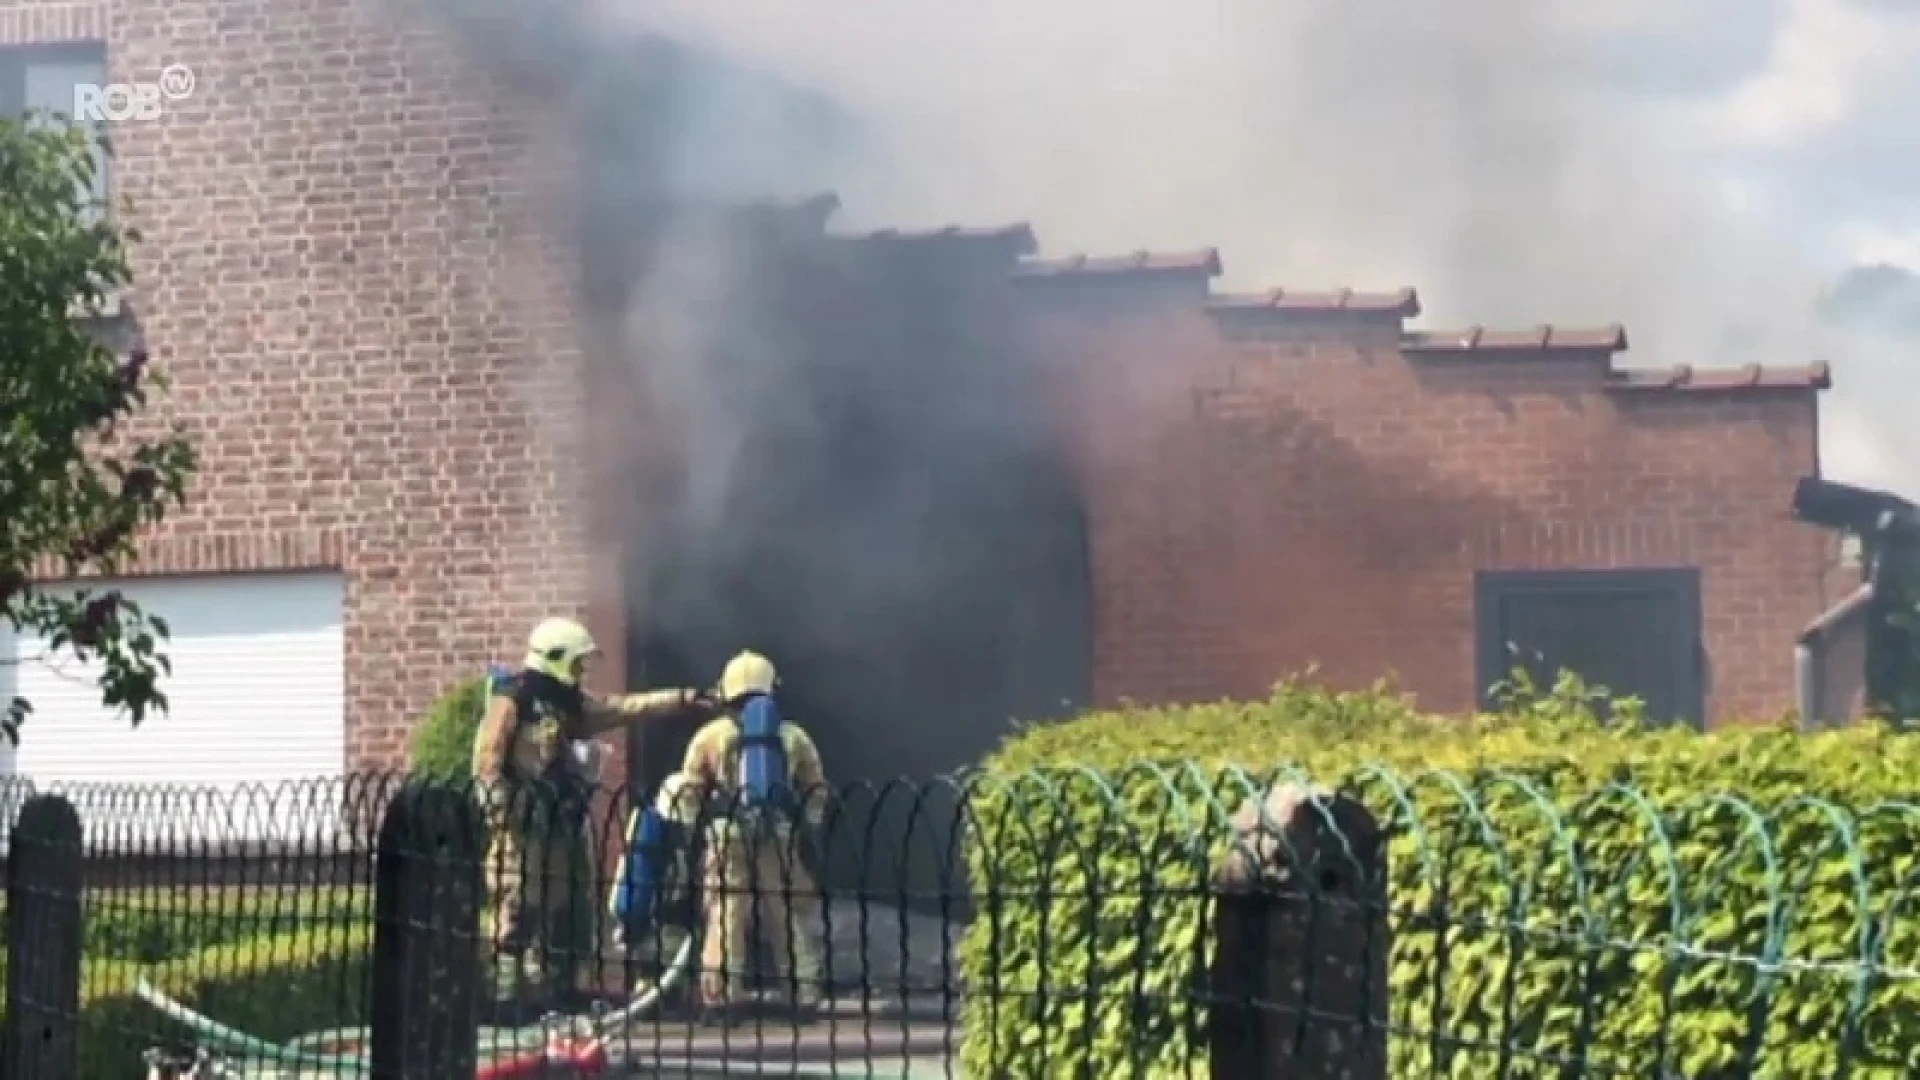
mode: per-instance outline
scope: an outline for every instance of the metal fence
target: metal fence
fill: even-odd
[[[1908,899],[1920,870],[1920,805],[1845,807],[1808,798],[1768,807],[1713,793],[1665,804],[1627,785],[1562,792],[1545,776],[1359,773],[1331,792],[1295,776],[1210,773],[1188,766],[961,777],[811,793],[797,826],[757,826],[737,807],[690,803],[637,816],[619,792],[521,794],[512,799],[396,775],[220,793],[76,787],[14,796],[7,861],[5,1017],[0,1074],[20,1080],[120,1080],[202,1059],[209,1075],[446,1078],[605,1075],[1321,1077],[1897,1077],[1920,1070],[1920,921]],[[527,940],[503,940],[499,909],[514,899]],[[212,821],[181,836],[179,806],[201,806]],[[222,843],[217,821],[251,820],[244,843]]]

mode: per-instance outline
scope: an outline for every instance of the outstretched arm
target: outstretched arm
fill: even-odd
[[[588,737],[600,736],[637,722],[645,722],[670,717],[699,702],[702,696],[692,689],[667,689],[606,697],[586,696],[583,712]]]

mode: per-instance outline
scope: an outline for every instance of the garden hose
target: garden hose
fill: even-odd
[[[305,1035],[283,1045],[244,1032],[206,1016],[158,989],[143,975],[138,978],[133,992],[143,1001],[193,1032],[201,1046],[238,1057],[285,1067],[345,1075],[363,1075],[371,1066],[365,1055],[329,1053],[321,1048],[346,1042],[364,1045],[371,1034],[368,1028],[342,1028]],[[622,1008],[591,1018],[585,1036],[590,1040],[604,1039],[611,1032],[644,1016],[690,975],[699,935],[690,932],[659,980]],[[509,1030],[482,1043],[483,1063],[492,1064],[490,1058],[529,1051],[549,1044],[551,1033],[546,1023]]]

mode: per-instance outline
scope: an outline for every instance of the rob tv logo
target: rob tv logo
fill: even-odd
[[[187,65],[173,64],[163,69],[157,81],[97,84],[81,83],[74,86],[73,116],[79,122],[101,122],[144,121],[157,119],[162,113],[166,102],[183,100],[192,94],[196,81],[194,72]]]

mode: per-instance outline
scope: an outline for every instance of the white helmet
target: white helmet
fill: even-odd
[[[525,667],[544,672],[565,683],[577,682],[577,663],[599,652],[598,648],[589,631],[576,620],[556,617],[543,620],[529,635]]]
[[[752,694],[770,694],[778,684],[776,669],[764,655],[750,651],[742,651],[730,660],[723,671],[718,689],[721,699],[730,703]]]

